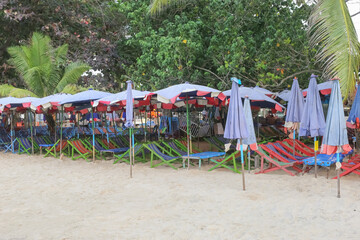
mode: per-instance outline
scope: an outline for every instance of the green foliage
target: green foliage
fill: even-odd
[[[324,63],[324,69],[326,74],[331,78],[337,75],[340,79],[341,87],[344,98],[346,99],[349,93],[353,92],[358,75],[360,64],[360,46],[354,26],[345,1],[333,0],[319,0],[313,9],[310,20],[311,28],[311,41],[313,45],[320,45],[320,49],[317,54],[317,58]]]
[[[0,86],[0,97],[5,97],[10,96],[19,98],[26,97],[37,97],[35,94],[30,91],[24,89],[16,88],[11,85],[5,84],[1,85]]]
[[[235,76],[241,78],[246,86],[252,86],[259,84],[274,90],[278,90],[290,84],[293,77],[297,76],[300,80],[300,84],[305,82],[310,74],[319,72],[320,68],[314,65],[314,51],[309,48],[306,30],[306,21],[309,17],[310,9],[308,5],[297,5],[291,0],[280,1],[276,0],[226,1],[208,0],[188,1],[184,4],[168,8],[159,16],[153,17],[148,14],[148,0],[118,2],[117,7],[121,14],[126,16],[128,29],[128,38],[120,40],[118,44],[118,54],[128,62],[122,66],[126,71],[124,78],[130,78],[145,89],[158,89],[174,84],[187,81],[210,86],[223,90],[230,87],[230,77]]]
[[[37,96],[42,97],[57,93],[62,92],[68,84],[75,84],[84,72],[90,69],[89,65],[79,62],[71,63],[67,64],[66,58],[68,47],[67,45],[63,45],[55,49],[52,47],[50,38],[39,33],[34,33],[32,37],[29,45],[16,46],[8,48],[8,52],[11,57],[8,63],[15,67],[16,70],[23,80],[27,88]],[[12,94],[14,90],[19,94],[25,93],[14,87],[9,94]],[[9,88],[9,85],[4,85],[4,91]]]

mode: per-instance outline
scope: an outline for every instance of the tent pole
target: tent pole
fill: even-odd
[[[92,135],[93,139],[92,137],[93,152],[93,162],[95,162],[95,137],[94,128],[95,130],[94,125],[95,125],[94,116],[94,111],[93,107],[91,107],[92,123],[92,133],[93,137]]]
[[[63,137],[62,133],[63,129],[63,105],[61,105],[61,109],[60,120],[60,158],[61,160],[62,149],[61,145],[62,146]]]
[[[189,154],[190,156],[190,147],[191,141],[190,143],[189,124],[189,111],[188,96],[186,99],[186,108],[187,124],[187,150],[188,156],[187,154],[188,168],[189,170],[189,165],[190,159]],[[184,165],[183,167],[185,167]]]
[[[245,177],[244,172],[245,174],[244,167],[244,159],[243,150],[242,139],[240,139],[240,142],[241,156],[242,172],[243,187],[243,191],[245,191],[246,190],[245,185]]]
[[[317,139],[315,135],[314,140],[314,157],[315,163],[314,161],[315,167],[315,178],[317,178],[317,149],[318,151],[317,146]]]
[[[158,128],[157,132],[158,130],[158,142],[160,139],[160,119],[159,114],[159,110],[158,107],[156,112],[157,114]]]

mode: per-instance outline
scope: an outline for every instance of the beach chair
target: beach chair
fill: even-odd
[[[276,143],[287,151],[291,154],[294,154],[294,150],[293,145],[288,144],[286,141],[276,141]],[[300,150],[302,150],[298,147],[299,150],[298,151],[295,147],[295,157],[303,158],[314,156],[314,154],[310,154],[310,156],[308,152],[305,153],[300,151]]]
[[[261,157],[261,167],[260,171],[255,174],[266,173],[278,170],[282,170],[288,174],[292,176],[295,176],[291,171],[286,168],[288,168],[293,166],[295,162],[287,163],[282,162],[270,157],[259,145],[257,150],[254,151]],[[264,169],[264,161],[266,161],[270,164],[269,165],[267,169]]]
[[[217,149],[219,151],[224,151],[225,147],[225,146],[216,141],[214,138],[210,137],[208,138],[204,138],[204,140],[210,144],[210,147],[215,147],[215,149]]]
[[[133,151],[134,151],[135,159],[136,160],[143,162],[145,161],[145,150],[143,144],[135,144]],[[130,149],[129,147],[128,150],[123,153],[119,155],[115,155],[113,156],[117,159],[114,162],[114,164],[120,161],[124,161],[125,162],[130,163],[129,159]]]
[[[164,149],[160,147],[160,150],[159,147],[154,143],[149,143],[147,144],[143,144],[145,148],[149,150],[151,154],[151,167],[153,168],[161,165],[165,165],[165,164],[176,170],[178,169],[172,164],[177,160],[179,160],[183,158],[180,156],[172,156]],[[154,157],[158,157],[159,161],[160,160],[162,161],[160,163],[153,165]]]
[[[99,143],[97,139],[95,139],[95,150],[99,152],[100,154],[105,153],[114,153],[112,154],[124,152],[128,150],[129,149],[128,147],[120,148],[108,149],[110,148],[105,148]],[[85,141],[87,142],[91,149],[93,146],[93,141],[91,140],[86,139]]]
[[[360,175],[360,155],[356,155],[354,156],[347,161],[349,162],[343,162],[341,168],[344,171],[338,176],[341,177],[347,175],[351,173],[353,173],[359,175]],[[336,176],[332,179],[337,179],[337,176]]]
[[[274,158],[282,162],[287,163],[302,164],[303,164],[303,160],[298,160],[284,156],[279,152],[277,150],[274,146],[269,143],[270,144],[263,144],[259,146],[263,149],[263,150],[267,152],[270,157],[270,158]],[[302,169],[298,168],[297,166],[293,165],[292,168],[299,173],[302,172]]]
[[[77,160],[75,159],[83,158],[87,161],[89,161],[88,158],[92,156],[92,151],[86,148],[82,142],[81,140],[67,140],[68,143],[71,148],[71,156],[72,160]],[[80,156],[75,156],[75,153],[78,153],[79,155]]]
[[[240,151],[236,151],[223,158],[215,160],[211,160],[212,162],[216,164],[216,165],[209,169],[208,171],[213,171],[213,170],[221,167],[226,168],[236,173],[241,173],[237,168],[236,159],[240,157]],[[231,160],[232,162],[232,166],[231,168],[228,164]],[[244,154],[245,156],[245,151]]]
[[[128,145],[129,142],[127,142],[120,138],[120,136],[119,136],[112,138],[108,141],[110,141],[117,146],[121,148],[124,147],[129,147],[129,143]]]
[[[63,154],[66,155],[70,155],[69,153],[67,154],[65,150],[68,149],[70,153],[70,149],[68,148],[68,144],[67,140],[63,140],[61,145],[59,140],[55,143],[51,145],[53,146],[45,147],[41,148],[44,149],[46,152],[47,153],[43,156],[46,157],[49,155],[56,157],[56,153],[62,151]]]
[[[26,138],[17,138],[18,144],[19,144],[18,147],[18,152],[19,154],[24,153],[28,154],[29,156],[31,153],[32,145],[30,141]]]
[[[174,139],[174,141],[183,151],[187,151],[187,140],[185,139]],[[192,149],[191,153],[200,153],[201,151],[197,148],[193,146],[192,145]]]
[[[296,139],[295,140],[295,150],[296,150],[307,156],[311,157],[314,156],[314,149],[311,148],[306,145],[300,141]],[[292,139],[284,139],[284,141],[283,142],[288,144],[292,149],[294,145],[294,140]]]

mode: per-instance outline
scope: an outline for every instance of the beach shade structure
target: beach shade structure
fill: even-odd
[[[71,96],[71,94],[60,93],[56,94],[40,98],[32,102],[30,108],[35,111],[46,110],[50,109],[53,107],[58,107],[60,102],[67,100],[67,98]]]
[[[346,126],[344,113],[343,106],[343,101],[342,97],[338,78],[335,78],[332,82],[332,88],[330,98],[328,111],[326,119],[326,125],[321,148],[321,153],[329,155],[337,153],[337,160],[336,164],[338,183],[338,196],[340,199],[340,180],[339,173],[341,166],[339,153],[342,152],[346,153],[352,150],[348,142],[347,130]]]
[[[263,93],[252,88],[241,86],[240,85],[239,90],[240,97],[244,99],[246,95],[248,97],[250,101],[250,105],[254,107],[267,108],[274,109],[281,112],[282,110],[286,108],[275,100],[269,97]],[[231,91],[232,90],[228,90],[223,92],[224,95],[228,98],[230,97]]]
[[[231,139],[237,139],[238,143],[237,145],[240,145],[241,157],[242,170],[243,186],[243,190],[245,190],[245,182],[244,167],[243,144],[243,140],[249,137],[249,133],[247,129],[247,125],[241,97],[239,91],[239,79],[232,79],[232,86],[229,105],[224,133],[224,138]]]
[[[332,85],[332,81],[328,81],[321,83],[317,85],[317,88],[319,92],[323,95],[327,95],[331,93]],[[304,89],[302,92],[304,97],[308,95],[307,94],[309,87],[308,89]]]
[[[103,98],[99,99],[95,101],[94,102],[93,106],[96,106],[100,104],[111,105],[118,104],[124,106],[126,105],[127,95],[127,90],[114,94],[110,95]],[[142,105],[144,104],[146,96],[151,92],[145,91],[141,91],[133,89],[131,91],[133,99],[143,103]]]
[[[285,127],[293,131],[294,152],[293,153],[295,156],[295,141],[296,131],[298,128],[301,121],[301,116],[303,112],[304,104],[304,99],[301,91],[299,86],[297,78],[294,78],[290,94],[290,98],[288,102],[285,120]]]
[[[245,96],[244,107],[244,112],[246,124],[246,127],[248,131],[248,137],[244,139],[243,143],[246,145],[248,145],[248,170],[250,173],[250,150],[257,150],[257,144],[255,131],[253,121],[250,103],[249,97],[247,96]]]
[[[132,91],[132,81],[127,81],[126,100],[126,118],[125,127],[129,128],[129,134],[130,138],[129,139],[130,153],[129,158],[130,156],[129,162],[130,160],[130,178],[132,178],[132,168],[134,161],[134,142],[133,125],[134,127],[133,120],[133,100],[134,102]]]
[[[277,96],[281,99],[287,102],[289,101],[291,93],[291,91],[286,89],[286,90],[281,91]]]
[[[216,89],[205,86],[193,84],[186,82],[185,83],[174,85],[164,89],[162,89],[150,94],[152,97],[156,97],[156,100],[162,103],[169,104],[175,104],[177,100],[182,99],[186,100],[186,104],[187,128],[187,142],[189,147],[188,150],[188,167],[190,161],[189,157],[191,149],[192,144],[191,143],[190,126],[189,109],[189,99],[199,98],[206,99],[212,99],[217,98],[222,101],[225,99],[225,95],[220,91]]]
[[[350,112],[346,124],[348,128],[356,129],[355,130],[355,144],[358,140],[358,132],[360,128],[360,92],[358,87]],[[355,151],[356,149],[356,144],[355,146]]]
[[[324,135],[325,127],[325,119],[319,92],[317,86],[316,77],[318,76],[312,74],[310,78],[307,94],[306,101],[304,107],[303,113],[301,119],[299,131],[299,136],[309,136],[314,138],[314,149],[315,157],[314,155],[315,163],[315,179],[317,176],[317,158],[318,144],[317,137]]]
[[[64,105],[64,107],[79,106],[83,106],[81,107],[85,108],[91,107],[91,109],[92,117],[94,112],[93,106],[92,108],[91,105],[92,102],[101,98],[111,95],[111,93],[93,90],[94,89],[90,89],[86,91],[85,91],[72,95],[68,97],[64,100],[60,102],[60,105]],[[92,129],[93,135],[92,133],[93,139],[93,161],[95,161],[95,146],[94,121],[92,123]]]
[[[16,98],[10,97],[8,97],[1,100],[0,103],[1,104],[0,109],[3,113],[4,112],[10,111],[11,127],[11,142],[12,146],[11,147],[13,153],[14,151],[14,135],[13,120],[14,112],[17,111],[27,111],[27,110],[30,106],[32,102],[37,100],[40,98],[32,97]],[[32,153],[34,153],[33,134],[33,128],[32,123],[31,121],[30,125],[32,149]]]
[[[264,88],[258,87],[260,86],[256,86],[253,88],[256,92],[257,91],[270,97],[270,96],[274,95],[274,93]]]

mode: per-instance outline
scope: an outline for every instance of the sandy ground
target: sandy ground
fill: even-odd
[[[99,161],[95,163],[88,163],[82,160],[77,161],[0,153],[0,239],[162,239],[327,239],[360,239],[360,176],[350,175],[342,178],[342,198],[336,198],[336,180],[325,179],[326,172],[322,170],[318,179],[313,178],[313,173],[293,177],[277,172],[256,175],[252,173],[246,175],[247,191],[242,191],[241,176],[224,169],[208,172],[205,164],[201,170],[196,168],[173,170],[167,167],[149,168],[149,163],[135,165],[134,170],[134,178],[129,179],[129,166],[123,163],[114,165],[109,161]]]

